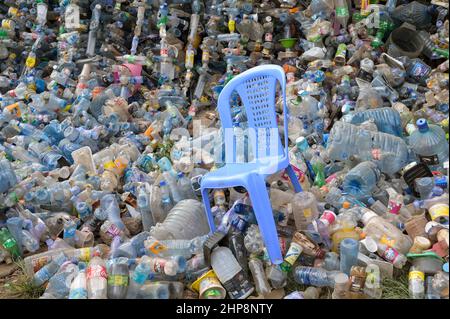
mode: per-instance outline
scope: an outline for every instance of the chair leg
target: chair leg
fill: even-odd
[[[299,181],[291,165],[290,164],[286,167],[286,171],[294,187],[295,192],[298,193],[303,191]]]
[[[203,203],[205,208],[205,212],[207,216],[207,218],[211,233],[212,233],[215,231],[215,227],[214,220],[211,210],[210,202],[209,197],[209,192],[207,188],[202,188],[201,191]]]
[[[248,181],[247,188],[258,224],[261,233],[270,258],[273,264],[279,264],[283,261],[276,228],[269,197],[264,179],[256,175],[252,175]]]

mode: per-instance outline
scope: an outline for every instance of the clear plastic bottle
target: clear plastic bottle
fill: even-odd
[[[36,272],[33,277],[33,284],[36,286],[41,286],[53,276],[64,262],[67,261],[67,257],[62,253],[59,253],[55,258]]]
[[[97,253],[90,261],[87,268],[86,273],[88,299],[107,299],[107,280],[108,276],[105,262]]]
[[[385,219],[379,216],[374,212],[370,211],[366,211],[362,216],[361,222],[365,225],[363,231],[366,235],[374,238],[378,242],[382,241],[387,243],[402,254],[406,254],[409,250],[413,244],[412,239],[408,236],[403,234],[402,231],[390,223]]]
[[[154,226],[154,222],[152,212],[151,213],[150,200],[145,185],[143,185],[138,187],[137,194],[137,205],[141,214],[141,218],[144,232],[145,231],[149,231],[152,226]]]
[[[294,218],[297,231],[298,230],[306,230],[308,225],[315,219],[319,218],[319,212],[317,206],[317,202],[316,198],[314,194],[310,192],[300,192],[294,196],[292,205],[293,209]]]
[[[340,242],[340,271],[341,271],[349,276],[351,267],[357,264],[359,249],[359,241],[349,238],[347,238]]]
[[[310,267],[302,266],[297,266],[294,271],[294,278],[297,283],[305,285],[310,285],[318,287],[334,287],[335,283],[334,279],[337,274],[342,273],[339,271],[328,271],[321,268]]]
[[[266,277],[264,269],[263,264],[260,259],[251,258],[248,266],[250,270],[255,284],[255,288],[258,294],[262,295],[266,295],[270,293],[271,289],[270,285]]]
[[[407,145],[400,137],[380,132],[374,132],[362,129],[352,124],[339,121],[333,125],[327,143],[327,151],[330,159],[344,161],[348,159],[351,155],[355,155],[362,160],[373,160],[378,166],[381,171],[388,174],[394,174],[404,167],[409,163],[409,153]]]
[[[409,292],[410,298],[415,299],[424,299],[425,297],[425,275],[422,271],[417,268],[413,266],[410,270],[409,273],[408,280],[409,278]]]
[[[380,108],[370,109],[362,111],[353,112],[344,116],[343,119],[345,121],[352,124],[359,125],[364,122],[370,119],[373,119],[379,131],[397,136],[402,137],[402,123],[400,115],[398,111],[393,108],[389,107]]]

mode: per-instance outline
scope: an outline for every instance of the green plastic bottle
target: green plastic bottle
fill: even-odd
[[[8,251],[13,259],[16,259],[20,257],[20,253],[18,245],[16,241],[7,228],[2,228],[0,231],[0,242],[3,247]]]

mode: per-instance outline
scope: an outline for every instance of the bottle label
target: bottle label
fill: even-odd
[[[416,62],[411,69],[411,76],[418,78],[425,77],[429,70],[429,67],[426,65],[422,63]]]
[[[388,235],[383,235],[380,240],[380,243],[384,244],[390,247],[393,247],[395,244],[395,240],[388,237],[386,236]]]
[[[396,250],[391,247],[388,247],[383,254],[383,258],[388,261],[392,263],[394,263],[396,259],[399,254]]]
[[[117,225],[111,224],[107,231],[105,232],[111,235],[112,237],[119,236],[120,234],[120,229],[116,226]]]
[[[290,247],[286,255],[284,260],[291,265],[293,265],[300,255],[303,249],[302,246],[299,245],[295,243],[291,243]]]
[[[95,277],[101,277],[107,279],[108,275],[107,274],[106,267],[99,265],[92,265],[87,268],[86,276],[87,280],[91,279]]]
[[[425,274],[423,272],[415,270],[416,271],[410,271],[409,274],[409,280],[418,280],[425,281]]]
[[[420,161],[425,164],[428,165],[437,165],[439,164],[439,160],[437,155],[431,155],[429,156],[419,156]]]
[[[445,204],[438,204],[434,205],[428,210],[432,220],[434,221],[437,219],[444,217],[449,217],[449,205]]]
[[[80,261],[88,262],[90,259],[90,247],[85,247],[87,248],[81,248],[80,251],[80,258],[79,256]]]
[[[148,274],[143,272],[137,271],[135,270],[132,276],[133,281],[139,284],[142,284],[147,280]]]
[[[161,242],[155,241],[152,243],[146,248],[154,254],[156,255],[160,254],[163,251],[167,250],[167,247],[160,243]]]
[[[303,210],[304,217],[308,218],[311,217],[312,213],[312,212],[311,208],[308,208]]]
[[[110,275],[108,278],[108,285],[113,286],[128,286],[129,277],[126,275]]]
[[[9,250],[9,249],[14,247],[16,244],[16,242],[14,238],[8,238],[5,242],[4,240],[3,246],[4,248]]]
[[[35,275],[35,279],[36,277],[39,281],[44,282],[48,280],[51,276],[49,272],[47,267],[42,267]]]
[[[33,271],[35,273],[37,272],[49,262],[49,258],[45,256],[43,257],[41,257],[32,261]]]
[[[336,16],[339,17],[348,17],[349,15],[349,11],[347,7],[345,6],[343,7],[337,7],[336,10]]]
[[[83,288],[74,288],[76,289],[71,289],[69,295],[69,299],[87,299],[87,290]]]
[[[393,201],[390,200],[388,203],[389,212],[396,215],[399,215],[402,204],[397,202]]]
[[[164,273],[164,268],[167,262],[165,259],[157,258],[151,264],[152,271],[156,273]]]

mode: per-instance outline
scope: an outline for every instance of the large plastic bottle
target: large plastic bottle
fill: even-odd
[[[366,235],[374,238],[378,242],[384,242],[398,251],[403,254],[407,254],[413,243],[410,237],[402,233],[402,231],[390,223],[385,219],[379,216],[373,211],[367,210],[362,216],[361,220],[364,225],[363,231]]]
[[[159,223],[152,227],[150,232],[152,236],[159,240],[168,239],[192,239],[198,236],[204,235],[209,233],[209,228],[203,206],[198,200],[188,199],[179,202],[169,213],[163,223]]]
[[[314,194],[310,192],[301,192],[296,194],[293,198],[293,202],[292,204],[295,223],[297,230],[306,230],[308,225],[315,219],[319,218],[319,212],[318,210],[316,198]]]
[[[380,132],[375,132],[362,129],[354,125],[339,121],[334,124],[327,141],[327,149],[330,159],[335,160],[343,161],[347,160],[350,156],[354,155],[363,160],[373,160],[378,166],[381,171],[388,174],[393,174],[397,172],[409,163],[409,152],[406,143],[400,138],[396,136]]]
[[[380,177],[380,171],[375,163],[366,161],[359,164],[350,170],[344,178],[343,187],[343,191],[355,197],[356,199],[361,200],[370,196],[372,191]]]
[[[90,261],[87,268],[86,272],[88,299],[107,299],[107,280],[108,276],[105,262],[97,253]]]
[[[50,279],[58,270],[61,265],[67,260],[66,256],[62,253],[59,253],[55,258],[55,259],[51,261],[46,265],[40,269],[34,274],[33,279],[33,284],[36,286],[40,286]]]
[[[397,136],[402,137],[402,123],[400,115],[398,111],[390,107],[384,107],[382,108],[370,109],[362,111],[357,111],[343,116],[342,120],[352,124],[359,125],[364,122],[370,119],[374,121],[379,131]]]
[[[444,130],[440,126],[428,123],[426,119],[419,119],[416,123],[419,130],[415,130],[409,138],[409,143],[415,153],[420,161],[428,165],[433,170],[438,170],[443,168],[443,163],[448,160],[449,154],[449,150]]]

